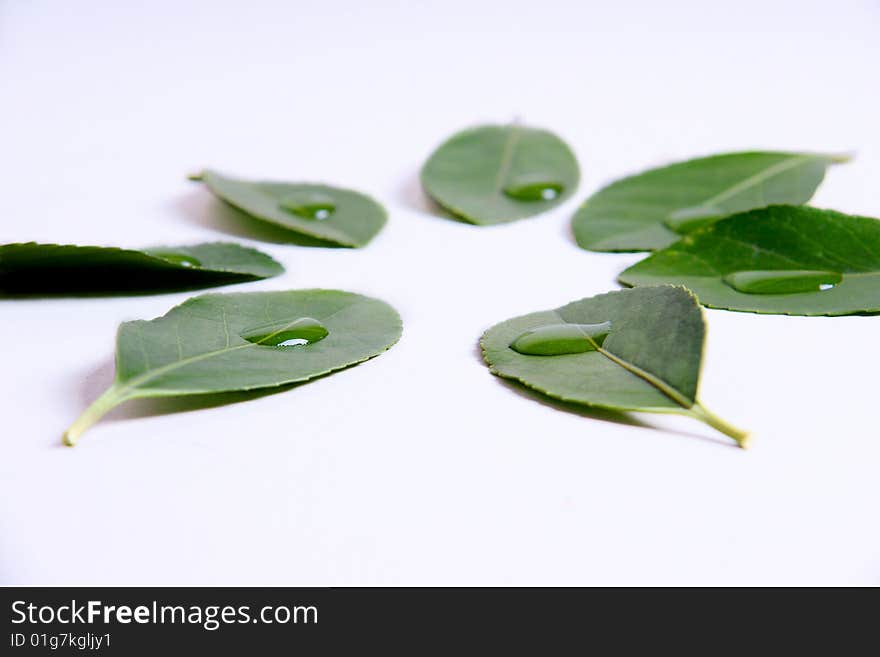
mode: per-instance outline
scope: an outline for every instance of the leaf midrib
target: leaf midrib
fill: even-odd
[[[634,364],[627,361],[617,356],[600,345],[577,324],[578,329],[594,348],[598,352],[611,360],[631,373],[652,385],[679,405],[686,409],[691,408],[695,402],[686,398],[685,396],[661,379]]]
[[[219,355],[233,352],[252,347],[257,347],[266,341],[280,334],[302,317],[298,316],[274,332],[267,335],[257,342],[253,343],[250,342],[232,347],[227,346],[223,348],[172,362],[138,376],[132,379],[118,389],[118,397],[124,397],[128,392],[139,388],[142,384],[174,370]],[[224,312],[224,327],[226,324],[226,318]]]
[[[490,195],[494,205],[497,205],[499,197],[501,199],[502,186],[509,172],[515,150],[515,146],[522,130],[518,122],[514,122],[509,126],[510,131],[502,150],[501,160],[499,164],[499,169],[492,189]]]
[[[816,156],[809,155],[797,155],[789,159],[772,165],[750,176],[729,188],[701,202],[700,205],[709,205],[726,200],[734,196],[740,192],[748,189],[767,179],[784,172],[803,162],[808,161]]]

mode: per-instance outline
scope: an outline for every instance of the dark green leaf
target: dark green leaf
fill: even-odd
[[[311,379],[374,357],[395,344],[401,335],[401,319],[392,307],[377,299],[339,290],[300,290],[296,291],[204,295],[192,298],[156,320],[123,322],[117,335],[116,378],[111,387],[89,407],[65,434],[65,442],[72,446],[83,431],[114,407],[130,399],[153,397],[169,397],[271,388]]]
[[[697,231],[629,268],[619,276],[620,283],[632,286],[669,283],[684,285],[694,291],[701,303],[709,307],[760,313],[799,315],[842,315],[880,311],[880,220],[802,206],[772,206],[735,215]]]
[[[696,399],[705,331],[702,313],[692,294],[681,287],[662,286],[612,292],[573,302],[557,309],[520,316],[498,324],[486,331],[481,340],[483,355],[492,372],[502,377],[516,380],[553,398],[616,411],[638,411],[682,414],[705,422],[745,446],[747,434],[729,425],[703,407]],[[572,332],[581,333],[590,346],[587,350],[572,339]],[[531,343],[531,354],[519,353],[516,349],[527,337]],[[534,336],[543,334],[551,341],[542,346],[534,344]]]
[[[802,204],[809,200],[822,180],[829,164],[848,161],[845,157],[817,154],[773,152],[742,152],[699,158],[655,169],[614,182],[588,198],[574,216],[573,227],[577,242],[582,248],[597,251],[635,251],[660,249],[672,243],[682,235],[734,213],[775,204]]]
[[[0,295],[155,292],[213,286],[276,276],[285,270],[280,264],[262,252],[233,243],[212,243],[189,246],[172,246],[133,250],[110,247],[25,243],[0,245]]]
[[[457,133],[435,150],[422,169],[421,178],[425,190],[438,204],[456,216],[471,223],[484,225],[508,222],[541,213],[562,203],[576,190],[579,179],[579,169],[575,156],[567,145],[551,132],[515,125],[505,126],[481,126]]]
[[[272,223],[294,232],[327,242],[350,247],[358,247],[366,245],[384,225],[387,217],[385,209],[370,197],[355,191],[320,184],[248,181],[225,176],[213,171],[208,170],[190,179],[203,181],[216,196],[254,218]]]

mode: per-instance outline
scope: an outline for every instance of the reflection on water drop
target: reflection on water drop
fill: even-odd
[[[329,333],[328,329],[318,320],[310,317],[304,317],[291,321],[282,321],[269,323],[253,327],[240,333],[241,337],[250,342],[263,346],[293,347],[307,345],[318,341],[326,337]]]
[[[279,343],[274,346],[281,346],[285,347],[290,346],[300,346],[304,345],[309,344],[309,340],[302,338],[292,338]]]
[[[334,199],[328,195],[317,192],[297,192],[288,195],[280,199],[279,203],[279,207],[286,211],[306,219],[324,220],[330,217],[332,213],[336,210]]]
[[[567,323],[548,325],[527,331],[518,336],[510,345],[511,349],[525,355],[535,355],[548,356],[581,353],[595,350],[602,345],[611,329],[611,322],[606,321],[598,324],[583,324]]]
[[[676,210],[670,214],[664,221],[665,225],[678,234],[687,234],[703,226],[713,223],[725,215],[724,211],[720,208],[713,206],[694,206]]]
[[[201,266],[201,262],[196,258],[190,255],[173,252],[170,252],[158,250],[149,250],[150,254],[177,265],[190,268]]]
[[[771,270],[752,270],[735,272],[724,276],[723,281],[737,291],[748,294],[786,294],[803,293],[829,290],[841,282],[843,278],[842,274],[837,272],[810,270],[775,271]]]
[[[503,192],[509,197],[519,201],[549,201],[558,197],[564,190],[563,184],[548,177],[534,174],[517,178],[503,188]]]

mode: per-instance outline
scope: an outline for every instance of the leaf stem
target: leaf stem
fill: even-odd
[[[749,447],[750,442],[750,433],[730,424],[704,407],[701,403],[697,402],[689,410],[690,415],[733,439],[737,442],[738,446],[744,449]]]
[[[85,410],[71,425],[63,435],[64,444],[71,447],[76,445],[79,438],[84,431],[90,427],[114,407],[128,398],[117,385],[112,385]]]

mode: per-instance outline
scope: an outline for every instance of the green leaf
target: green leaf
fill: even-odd
[[[41,244],[31,242],[0,245],[0,295],[102,293],[136,293],[188,289],[261,279],[278,275],[284,271],[283,266],[262,252],[233,243],[210,243],[191,246],[171,246],[134,250],[111,247]]]
[[[588,198],[573,217],[573,229],[577,242],[582,248],[595,251],[639,251],[660,249],[678,240],[680,236],[731,214],[774,204],[802,204],[809,200],[822,180],[829,164],[848,161],[846,157],[819,154],[772,152],[744,152],[718,155],[690,160],[651,170],[612,183]]]
[[[268,222],[299,234],[327,242],[349,247],[363,247],[379,232],[386,222],[387,214],[383,206],[368,196],[355,191],[321,184],[248,181],[225,176],[210,169],[190,178],[203,181],[216,196],[254,218]]]
[[[732,216],[687,236],[624,271],[619,278],[621,283],[631,286],[654,285],[667,283],[684,285],[694,291],[702,304],[714,308],[772,314],[803,315],[842,315],[880,311],[880,221],[867,217],[854,216],[802,206],[773,206]]]
[[[369,359],[385,351],[398,341],[401,333],[401,320],[396,311],[383,301],[349,292],[334,290],[297,290],[293,291],[201,295],[188,300],[158,319],[122,323],[117,336],[115,382],[71,426],[64,436],[65,444],[74,445],[81,433],[111,409],[127,400],[152,397],[171,397],[270,388],[309,380]]]
[[[569,147],[555,135],[546,131],[513,124],[508,126],[489,125],[472,128],[455,134],[433,152],[422,169],[421,179],[426,192],[441,206],[462,220],[475,224],[486,225],[508,222],[542,213],[562,203],[576,190],[579,179],[579,169],[576,158]]]
[[[747,434],[718,418],[699,403],[697,395],[705,329],[700,307],[689,291],[681,287],[663,286],[611,292],[573,302],[557,309],[520,316],[498,324],[486,331],[481,340],[482,355],[494,374],[517,381],[555,399],[616,411],[636,411],[681,414],[703,421],[734,439],[742,447],[746,446]],[[572,327],[581,332],[590,348],[585,350],[572,342]],[[538,348],[533,337],[543,333],[555,341]],[[531,342],[531,354],[525,354],[515,350],[525,341]]]

